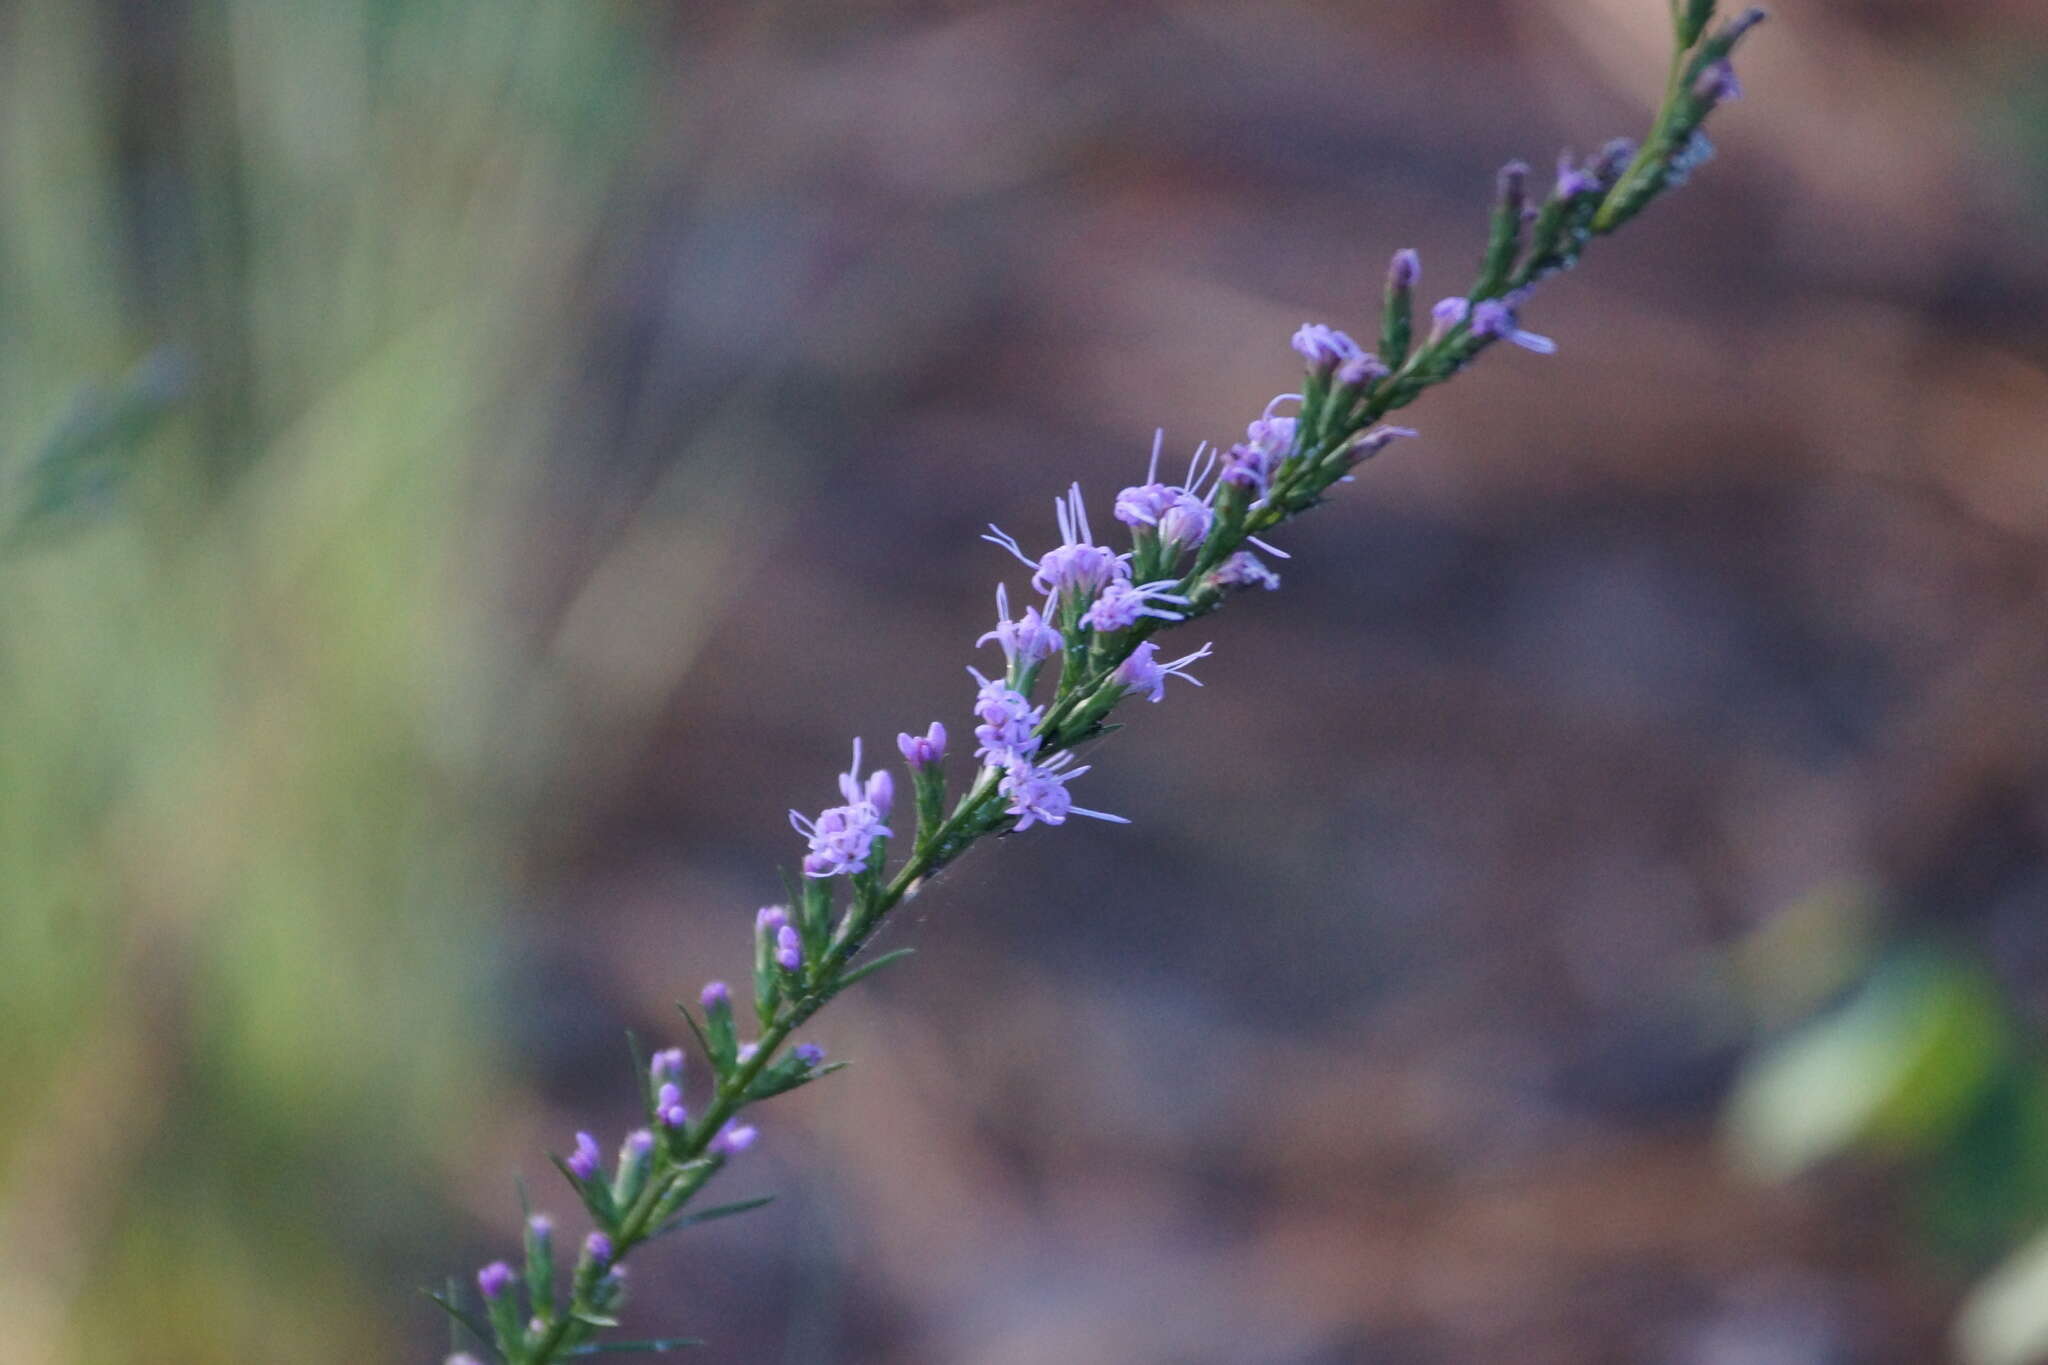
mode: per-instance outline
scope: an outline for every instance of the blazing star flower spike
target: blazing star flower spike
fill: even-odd
[[[1305,324],[1291,342],[1309,370],[1302,392],[1277,395],[1220,456],[1199,444],[1182,485],[1159,478],[1160,432],[1143,483],[1121,490],[1113,508],[1132,545],[1121,554],[1095,541],[1078,483],[1054,500],[1060,542],[1035,559],[996,526],[985,537],[1025,565],[1043,602],[1013,614],[1006,587],[997,587],[998,624],[976,643],[1003,649],[1003,677],[973,676],[977,772],[952,791],[940,766],[948,737],[942,723],[896,741],[914,781],[917,826],[907,848],[892,846],[893,777],[863,771],[859,741],[837,784],[842,801],[812,816],[789,814],[806,847],[791,904],[758,911],[753,948],[755,1040],[740,1044],[727,988],[706,985],[699,1031],[710,1073],[696,1121],[685,1114],[680,1052],[661,1052],[650,1063],[649,1129],[628,1136],[610,1183],[601,1183],[596,1141],[582,1132],[564,1166],[595,1225],[565,1302],[557,1294],[545,1222],[529,1230],[526,1293],[502,1261],[478,1273],[498,1357],[524,1365],[553,1365],[612,1345],[595,1340],[615,1316],[628,1254],[687,1217],[682,1210],[727,1159],[754,1144],[757,1131],[739,1117],[749,1106],[825,1075],[824,1050],[794,1037],[839,992],[902,954],[865,955],[887,916],[980,840],[1082,817],[1120,823],[1123,817],[1074,805],[1071,785],[1090,770],[1075,760],[1076,749],[1107,734],[1114,709],[1141,696],[1155,704],[1211,647],[1163,660],[1155,637],[1220,608],[1234,591],[1278,586],[1262,555],[1283,556],[1263,538],[1318,504],[1364,460],[1410,430],[1385,424],[1395,411],[1471,367],[1497,339],[1548,354],[1553,343],[1521,328],[1518,316],[1534,285],[1575,266],[1586,249],[1684,179],[1709,153],[1699,124],[1738,89],[1726,60],[1754,14],[1710,32],[1712,0],[1673,0],[1675,77],[1643,143],[1611,142],[1584,167],[1562,159],[1556,187],[1540,209],[1530,206],[1527,168],[1511,162],[1496,184],[1487,246],[1474,284],[1432,308],[1428,337],[1414,334],[1420,256],[1405,248],[1388,262],[1376,354],[1331,324]]]

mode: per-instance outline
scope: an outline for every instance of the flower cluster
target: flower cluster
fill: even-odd
[[[822,878],[866,871],[875,850],[876,839],[889,837],[891,830],[884,824],[893,803],[893,779],[886,769],[877,769],[863,784],[858,774],[861,766],[861,743],[854,739],[852,765],[838,780],[845,804],[823,810],[814,821],[793,810],[788,813],[793,827],[806,837],[809,850],[801,865],[807,877]]]
[[[1261,536],[1317,504],[1358,465],[1410,431],[1381,420],[1460,372],[1497,341],[1549,355],[1557,344],[1519,324],[1537,283],[1574,265],[1590,240],[1615,230],[1705,159],[1704,117],[1740,91],[1727,58],[1757,13],[1710,31],[1713,0],[1673,0],[1677,75],[1644,143],[1613,143],[1585,162],[1565,155],[1547,197],[1532,203],[1529,167],[1511,162],[1497,177],[1491,233],[1474,286],[1429,307],[1427,335],[1415,335],[1420,255],[1404,249],[1390,259],[1374,348],[1327,324],[1305,323],[1291,341],[1305,368],[1299,390],[1278,394],[1227,450],[1198,445],[1179,484],[1160,479],[1160,433],[1142,481],[1117,493],[1112,516],[1129,531],[1129,548],[1097,544],[1078,483],[1054,500],[1058,543],[1035,558],[995,525],[984,537],[1019,560],[1038,599],[1013,615],[1008,584],[996,586],[997,623],[975,643],[999,647],[1005,668],[994,678],[974,669],[975,765],[962,786],[948,785],[946,726],[896,738],[915,795],[909,849],[889,868],[894,781],[885,769],[863,776],[860,740],[839,785],[842,802],[811,817],[789,812],[806,848],[787,904],[760,908],[755,923],[752,1041],[740,1041],[731,989],[711,982],[687,1019],[709,1069],[693,1110],[682,1049],[658,1051],[641,1072],[645,1122],[628,1135],[609,1174],[596,1137],[581,1132],[559,1166],[593,1221],[564,1299],[555,1286],[553,1223],[538,1214],[527,1223],[525,1273],[495,1261],[476,1275],[484,1317],[440,1299],[461,1325],[510,1365],[545,1365],[594,1350],[623,1293],[623,1258],[646,1240],[751,1203],[686,1215],[681,1211],[723,1164],[757,1140],[740,1111],[838,1069],[792,1035],[837,993],[904,954],[860,957],[887,914],[980,839],[1083,816],[1122,823],[1122,817],[1075,805],[1068,786],[1091,769],[1076,763],[1076,747],[1106,733],[1113,708],[1136,697],[1155,704],[1212,649],[1209,644],[1166,661],[1152,636],[1214,611],[1234,592],[1280,586],[1263,556],[1286,557]]]

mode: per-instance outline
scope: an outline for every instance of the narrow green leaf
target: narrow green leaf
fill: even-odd
[[[711,1042],[704,1029],[700,1026],[686,1003],[678,1000],[676,1006],[702,1051],[716,1066],[718,1058],[712,1047]]]
[[[684,1228],[750,1212],[773,1202],[777,1196],[770,1194],[681,1215],[660,1226],[649,1238],[660,1237]]]
[[[834,987],[835,993],[877,972],[883,968],[896,962],[914,955],[916,949],[905,947],[883,954],[841,977]]]
[[[452,1280],[447,1296],[439,1291],[422,1289],[423,1295],[445,1311],[455,1323],[465,1330],[495,1359],[501,1358],[496,1348],[489,1325],[455,1303],[453,1296],[454,1287]],[[459,1347],[459,1340],[453,1343]]]

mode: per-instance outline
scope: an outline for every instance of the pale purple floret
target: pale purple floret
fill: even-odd
[[[824,810],[814,821],[795,811],[790,812],[791,825],[806,838],[810,851],[802,863],[805,876],[822,878],[865,871],[872,853],[874,839],[893,833],[883,822],[893,795],[893,781],[881,770],[864,784],[860,778],[861,746],[858,738],[854,741],[852,767],[838,778],[846,804]]]
[[[722,981],[715,980],[710,982],[703,988],[700,998],[701,1006],[707,1013],[730,1008],[731,998],[729,986]]]
[[[759,1042],[748,1042],[739,1047],[737,1053],[737,1061],[743,1065],[751,1061],[759,1052]]]
[[[723,1156],[738,1155],[753,1146],[759,1134],[753,1126],[740,1124],[735,1121],[727,1123],[709,1145],[713,1153]]]
[[[913,769],[929,769],[943,760],[947,742],[947,732],[942,723],[934,721],[923,736],[914,736],[907,733],[899,734],[897,744],[904,759]]]
[[[1305,324],[1292,336],[1291,345],[1306,361],[1311,372],[1326,376],[1348,359],[1360,353],[1362,348],[1349,335],[1322,324]]]
[[[1360,350],[1340,363],[1335,371],[1335,378],[1338,384],[1349,387],[1363,386],[1385,377],[1391,372],[1375,353]]]
[[[814,1069],[821,1065],[825,1056],[824,1048],[814,1044],[804,1043],[792,1048],[792,1054],[806,1069]]]
[[[547,1214],[537,1213],[530,1216],[527,1221],[527,1230],[536,1242],[545,1243],[551,1241],[553,1230],[553,1221]]]
[[[1157,643],[1145,640],[1111,673],[1111,680],[1129,691],[1146,693],[1150,702],[1157,703],[1163,699],[1166,678],[1177,676],[1197,686],[1203,685],[1185,671],[1188,665],[1211,654],[1211,645],[1205,644],[1201,649],[1165,664],[1156,661]]]
[[[1232,447],[1224,454],[1220,481],[1252,488],[1262,496],[1267,490],[1273,474],[1292,450],[1298,422],[1295,418],[1274,416],[1273,409],[1282,401],[1297,399],[1299,395],[1283,394],[1272,400],[1261,417],[1248,425],[1246,440]]]
[[[1600,181],[1594,173],[1578,166],[1571,151],[1560,152],[1554,196],[1560,200],[1567,200],[1582,194],[1592,193],[1600,188]]]
[[[1169,591],[1178,580],[1166,579],[1142,585],[1117,582],[1104,589],[1081,620],[1081,624],[1099,632],[1112,632],[1128,629],[1144,616],[1173,622],[1181,620],[1185,614],[1155,605],[1162,602],[1186,606],[1187,597]]]
[[[1158,480],[1157,473],[1163,432],[1156,432],[1145,484],[1125,488],[1116,499],[1115,517],[1133,527],[1152,527],[1169,553],[1199,545],[1207,536],[1214,521],[1210,503],[1214,488],[1205,496],[1200,489],[1218,462],[1205,443],[1198,446],[1190,462],[1188,474],[1183,485],[1166,485]]]
[[[803,966],[803,953],[800,939],[794,928],[786,924],[777,931],[774,958],[777,964],[785,970],[794,972]]]
[[[1016,540],[994,526],[982,538],[1005,549],[1035,571],[1031,582],[1035,590],[1049,598],[1060,597],[1069,605],[1083,603],[1111,581],[1129,575],[1123,558],[1105,547],[1093,543],[1078,482],[1054,504],[1062,543],[1036,561],[1026,556]]]
[[[1177,490],[1171,503],[1159,516],[1157,524],[1160,542],[1172,553],[1198,546],[1206,539],[1213,524],[1214,514],[1207,497],[1199,497],[1185,489]]]
[[[976,640],[977,647],[993,640],[1001,647],[1011,671],[1028,668],[1061,651],[1065,643],[1059,631],[1047,623],[1037,607],[1027,608],[1020,618],[1010,619],[1006,586],[998,583],[996,595],[999,617],[996,627]],[[943,732],[941,728],[940,745],[943,749]]]
[[[1383,425],[1353,438],[1344,448],[1343,453],[1348,465],[1356,465],[1373,456],[1397,439],[1414,437],[1419,434],[1414,429],[1390,425]],[[1350,482],[1352,477],[1348,474],[1343,477],[1343,482]]]
[[[1724,59],[1710,64],[1701,72],[1693,87],[1694,98],[1710,105],[1740,99],[1742,88],[1731,62]]]
[[[1249,551],[1240,551],[1233,554],[1209,575],[1211,581],[1219,587],[1232,588],[1261,588],[1275,591],[1280,585],[1280,577]]]
[[[1042,765],[1023,765],[1010,769],[1000,783],[999,790],[1009,800],[1008,813],[1018,817],[1015,830],[1024,831],[1037,822],[1057,826],[1074,814],[1117,823],[1130,823],[1123,817],[1075,806],[1064,784],[1090,770],[1088,766],[1069,768],[1073,754],[1061,753]]]
[[[1471,310],[1471,330],[1473,336],[1483,338],[1499,338],[1538,354],[1553,354],[1557,349],[1556,343],[1550,338],[1520,329],[1512,306],[1504,300],[1484,300]]]
[[[654,1137],[648,1129],[638,1129],[629,1134],[622,1144],[621,1153],[621,1163],[629,1163],[643,1159],[651,1152],[654,1145]]]
[[[488,1264],[478,1272],[477,1281],[480,1291],[487,1300],[495,1300],[501,1297],[512,1284],[515,1277],[512,1268],[502,1260]]]
[[[601,1232],[592,1232],[586,1239],[584,1245],[584,1253],[592,1263],[600,1267],[607,1265],[614,1257],[614,1246],[610,1238]]]
[[[788,923],[788,911],[782,906],[766,906],[757,910],[756,926],[758,934],[771,937],[782,927]]]
[[[654,1115],[663,1126],[673,1129],[682,1128],[687,1120],[687,1113],[679,1086],[673,1083],[662,1084],[657,1093]]]
[[[1009,767],[1028,762],[1043,742],[1034,732],[1043,715],[1042,711],[1032,706],[1029,699],[1000,679],[988,679],[970,667],[969,672],[980,685],[974,710],[982,722],[974,731],[979,744],[975,755],[989,766]]]
[[[601,1158],[600,1152],[594,1137],[586,1132],[578,1132],[574,1150],[564,1163],[577,1179],[585,1181],[592,1179],[598,1170]]]
[[[665,1082],[679,1082],[684,1071],[685,1057],[682,1048],[672,1048],[655,1053],[650,1062],[650,1074],[653,1081],[658,1084]]]
[[[444,1365],[481,1365],[477,1358],[465,1352],[448,1356],[444,1361]]]
[[[1440,340],[1453,329],[1466,321],[1471,309],[1470,301],[1462,296],[1451,296],[1441,300],[1432,307],[1432,331],[1430,337],[1432,343]]]

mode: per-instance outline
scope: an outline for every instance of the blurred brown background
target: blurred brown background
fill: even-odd
[[[1137,822],[1037,830],[974,854],[910,906],[885,939],[920,955],[824,1015],[814,1037],[854,1069],[763,1111],[764,1144],[720,1183],[779,1203],[651,1249],[635,1267],[634,1328],[708,1337],[712,1361],[1336,1365],[1491,1361],[1794,1365],[1944,1360],[1969,1291],[2048,1216],[2025,1144],[1955,1156],[1982,1205],[1965,1215],[1931,1177],[1968,1123],[1874,1147],[1858,1124],[1765,1180],[1728,1103],[1774,1045],[1910,950],[1987,986],[1998,1067],[2031,1077],[2048,985],[2048,13],[2031,0],[1789,2],[1745,50],[1746,98],[1716,116],[1718,160],[1524,311],[1561,354],[1500,353],[1408,414],[1421,432],[1285,537],[1284,586],[1200,626],[1217,658],[1094,753],[1084,801]],[[970,650],[1013,563],[975,537],[986,521],[1041,542],[1052,492],[1078,477],[1104,520],[1161,425],[1170,451],[1229,437],[1295,374],[1285,337],[1309,318],[1366,334],[1386,255],[1419,246],[1428,298],[1463,287],[1497,165],[1642,130],[1665,56],[1658,0],[871,3],[587,6],[599,58],[513,35],[504,69],[604,90],[605,108],[521,165],[437,159],[403,201],[477,177],[443,227],[459,264],[513,191],[551,205],[519,247],[505,343],[452,420],[478,437],[456,530],[418,533],[454,557],[489,653],[451,697],[463,748],[452,782],[451,829],[489,817],[469,914],[431,939],[471,984],[414,974],[403,988],[461,1004],[427,1031],[463,1051],[449,1113],[394,1175],[349,1184],[367,1133],[298,1195],[277,1147],[237,1154],[234,1186],[273,1190],[270,1223],[338,1237],[349,1287],[322,1291],[355,1358],[429,1358],[441,1329],[411,1288],[511,1248],[514,1169],[565,1215],[539,1151],[632,1122],[622,1030],[675,1035],[670,1000],[744,969],[748,921],[797,849],[782,813],[821,804],[853,733],[875,747],[936,717],[966,735]],[[233,88],[244,156],[283,124],[244,85],[318,29],[344,49],[404,7],[222,4],[102,4],[75,47],[101,70],[139,344],[178,346],[214,420],[289,429],[224,397],[213,327],[160,300],[209,185],[152,130]],[[38,1291],[30,1360],[281,1359],[261,1287],[136,1311],[175,1348],[63,1325],[95,1300],[87,1271]],[[373,62],[353,105],[273,81],[280,109],[308,100],[289,200],[318,195],[333,109],[390,107],[427,138],[440,128]],[[95,1179],[33,1205],[18,1143],[0,1213],[12,1258],[110,1196]],[[80,1266],[144,1228],[157,1265],[189,1227],[160,1212],[83,1234]],[[473,125],[487,150],[541,107],[507,76]],[[189,1161],[204,1136],[142,1115],[119,1143]],[[147,978],[183,1020],[205,987],[159,968]],[[1767,937],[1801,906],[1843,949]],[[407,244],[404,220],[370,217],[336,232]],[[1818,986],[1757,984],[1802,951]],[[53,1061],[26,1094],[76,1094]],[[187,915],[125,940],[186,942]],[[271,389],[281,415],[324,390]]]

